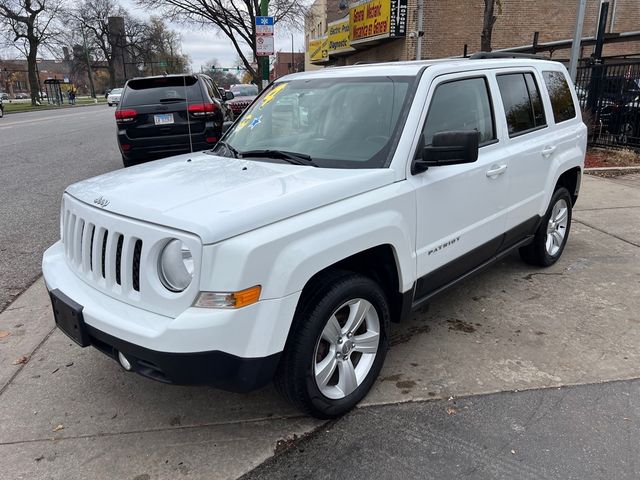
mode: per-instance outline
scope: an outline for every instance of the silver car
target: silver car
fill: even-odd
[[[124,88],[116,88],[112,90],[111,91],[107,97],[107,102],[109,106],[111,106],[119,104],[121,97],[123,89]]]

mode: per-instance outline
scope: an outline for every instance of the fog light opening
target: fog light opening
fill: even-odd
[[[122,353],[123,352],[118,352],[118,358],[119,362],[124,369],[128,371],[130,371],[132,367],[130,362],[129,361]]]

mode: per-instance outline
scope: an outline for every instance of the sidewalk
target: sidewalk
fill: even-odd
[[[392,347],[381,377],[361,408],[333,427],[333,435],[355,415],[368,435],[385,422],[369,406],[407,402],[426,416],[433,403],[424,401],[498,392],[605,382],[640,377],[640,286],[640,183],[617,181],[586,176],[572,227],[571,238],[561,261],[547,270],[532,269],[513,256],[433,302],[428,311],[416,313],[408,323],[392,328]],[[156,383],[123,371],[117,364],[93,349],[80,349],[54,328],[44,287],[40,280],[0,315],[0,330],[11,334],[0,340],[0,456],[4,457],[2,478],[53,479],[116,478],[141,479],[207,478],[235,478],[259,465],[296,437],[315,430],[322,423],[300,416],[278,397],[271,387],[250,395],[238,395],[205,388],[177,387]],[[416,448],[427,456],[427,447],[413,438],[401,422],[385,425],[389,441],[402,441],[402,449]],[[24,355],[29,358],[27,364],[11,364]],[[294,449],[276,461],[285,461]],[[381,451],[378,459],[384,461],[386,453]],[[326,434],[320,428],[314,438]]]

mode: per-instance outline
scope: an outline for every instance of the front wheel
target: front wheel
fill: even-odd
[[[275,380],[276,386],[280,392],[302,411],[321,419],[334,418],[347,412],[366,396],[382,368],[388,346],[389,305],[384,292],[376,282],[362,275],[346,272],[331,272],[322,276],[306,289],[295,314],[288,341]]]
[[[529,264],[546,267],[554,264],[560,257],[566,244],[570,230],[572,214],[572,200],[567,188],[561,187],[554,192],[547,211],[535,235],[532,243],[520,249],[520,255],[523,260]]]

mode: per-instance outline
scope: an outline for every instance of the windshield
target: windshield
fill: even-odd
[[[236,96],[258,96],[258,86],[246,85],[244,86],[235,86],[231,87],[231,92]]]
[[[403,109],[408,102],[407,97],[413,77],[366,77],[362,78],[341,78],[301,79],[273,84],[237,121],[214,150],[217,155],[240,155],[244,152],[274,150],[306,155],[318,166],[333,168],[379,168],[385,166],[395,133],[404,121]]]
[[[122,93],[123,88],[116,88],[110,91],[111,94],[117,94]]]

